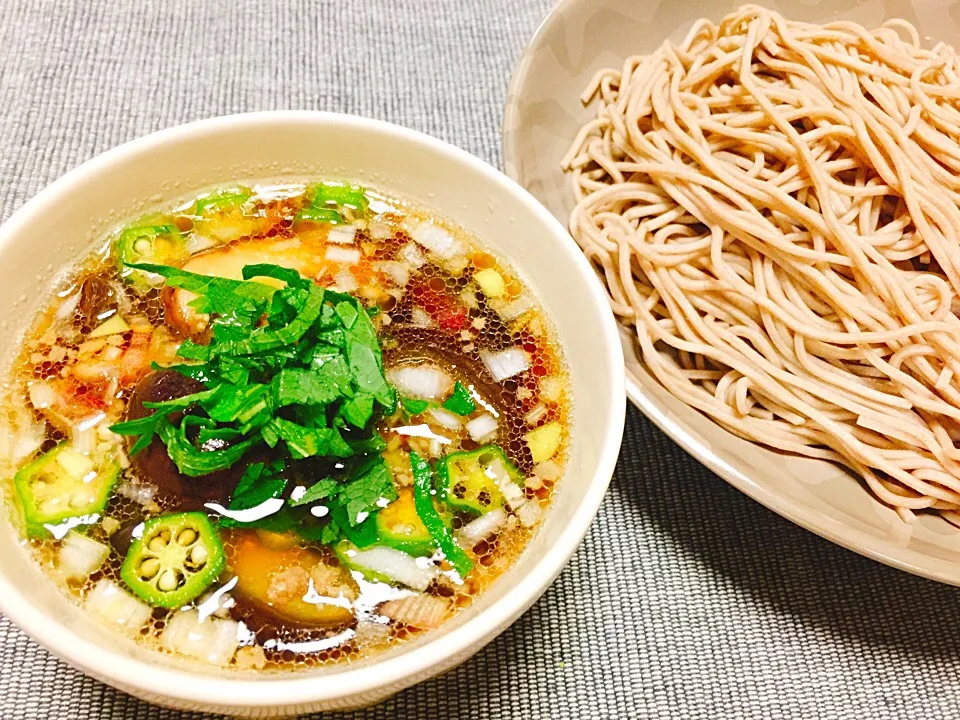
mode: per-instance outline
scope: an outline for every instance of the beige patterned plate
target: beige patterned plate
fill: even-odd
[[[668,435],[710,469],[759,502],[796,523],[836,543],[890,565],[943,582],[960,586],[960,531],[937,517],[926,516],[907,526],[894,513],[874,500],[856,478],[837,466],[822,461],[786,456],[739,439],[671,396],[648,373],[638,359],[628,331],[623,330],[628,394],[632,402]],[[695,19],[706,16],[715,21],[743,4],[734,0],[564,0],[539,28],[516,67],[509,90],[503,130],[505,169],[565,224],[573,202],[572,192],[558,165],[580,126],[592,115],[579,103],[579,97],[594,72],[603,67],[620,67],[624,56],[652,51],[666,38],[679,42]],[[960,3],[896,0],[825,0],[808,2],[766,4],[793,19],[817,23],[844,18],[870,27],[897,16],[915,24],[924,38],[960,44]]]

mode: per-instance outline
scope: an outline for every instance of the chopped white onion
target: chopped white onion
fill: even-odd
[[[415,269],[419,268],[426,263],[426,259],[415,243],[408,243],[399,250],[397,257],[401,260]]]
[[[378,612],[382,615],[402,624],[422,629],[433,629],[441,625],[448,615],[450,608],[450,604],[448,600],[430,595],[420,593],[397,600],[390,600],[381,605]]]
[[[411,237],[422,246],[439,257],[445,259],[451,259],[463,253],[463,246],[450,232],[443,228],[435,225],[428,221],[422,221],[411,230]]]
[[[58,569],[64,578],[72,580],[81,580],[85,579],[100,567],[110,554],[110,548],[106,545],[74,531],[70,531],[65,537],[59,550],[58,559]]]
[[[81,298],[81,292],[77,291],[65,299],[58,308],[55,314],[56,320],[66,320],[71,318],[74,314]]]
[[[381,264],[381,270],[389,276],[396,286],[401,287],[405,287],[409,281],[410,277],[410,272],[407,265],[394,261],[388,261]]]
[[[453,389],[454,381],[448,374],[436,366],[428,365],[420,365],[389,368],[386,373],[387,379],[406,397],[425,400],[436,400],[446,398]]]
[[[82,423],[78,423],[71,426],[71,445],[74,450],[85,455],[90,455],[95,451],[97,442],[97,435],[95,427],[84,427]]]
[[[530,426],[534,426],[547,414],[547,408],[543,403],[539,403],[531,409],[524,417],[525,423]]]
[[[238,647],[238,639],[239,623],[232,620],[209,617],[202,621],[195,609],[177,612],[168,620],[160,637],[161,644],[167,649],[175,653],[214,665],[223,666],[230,662]]]
[[[418,327],[430,328],[435,326],[436,324],[429,314],[422,308],[418,306],[412,307],[411,316],[411,324]]]
[[[116,487],[116,492],[123,497],[139,504],[143,505],[147,505],[152,502],[158,488],[152,484],[142,482],[138,480],[134,481],[122,480]]]
[[[539,463],[533,467],[533,473],[542,479],[548,481],[555,481],[559,479],[562,473],[560,466],[555,462],[549,460],[544,462]]]
[[[472,547],[479,542],[497,533],[506,521],[506,512],[501,508],[496,508],[473,520],[461,528],[457,533],[457,540],[463,547]]]
[[[513,347],[494,353],[484,350],[479,353],[486,367],[495,381],[500,382],[525,371],[530,368],[530,357],[523,349]]]
[[[507,505],[512,510],[517,511],[526,501],[523,491],[512,478],[503,466],[498,458],[489,464],[488,468],[494,473],[497,480],[497,485],[504,497]]]
[[[503,319],[508,322],[513,320],[534,307],[533,299],[528,296],[522,295],[500,308],[498,312]]]
[[[39,409],[44,409],[57,404],[59,397],[53,387],[48,383],[42,380],[31,383],[28,390],[28,394],[30,401],[34,408]]]
[[[388,223],[379,219],[371,219],[368,224],[368,233],[373,240],[385,240],[393,236],[393,227]]]
[[[387,578],[417,590],[423,591],[437,575],[439,571],[436,566],[430,565],[396,549],[380,546],[376,546],[365,550],[351,550],[347,552],[349,564]]]
[[[462,424],[461,418],[457,415],[443,408],[432,408],[427,412],[434,420],[444,427],[451,430],[459,430]]]
[[[353,274],[348,269],[341,269],[335,276],[335,282],[334,287],[337,291],[345,293],[352,293],[356,291],[359,286]]]
[[[357,264],[361,258],[361,253],[359,249],[353,248],[348,248],[333,246],[326,249],[326,259],[332,262],[347,264],[352,265]]]
[[[187,254],[192,255],[220,244],[218,241],[197,232],[192,232],[187,238],[185,242],[185,249]]]
[[[464,304],[465,305],[470,308],[475,309],[479,307],[479,303],[475,292],[467,288],[462,291],[459,297]]]
[[[498,427],[498,422],[492,415],[485,413],[466,423],[466,428],[472,439],[478,443],[482,443],[492,438],[497,431]]]
[[[516,510],[516,514],[521,524],[525,527],[533,527],[539,522],[542,514],[542,510],[539,504],[535,502],[528,501],[523,504]]]
[[[103,578],[89,592],[85,598],[84,607],[106,623],[126,634],[133,637],[139,635],[140,628],[148,622],[152,614],[151,608],[128,593],[115,582],[109,579]]]
[[[21,402],[16,402],[11,404],[9,413],[0,414],[0,461],[5,461],[15,467],[32,454],[41,446],[46,436],[46,431],[44,425],[35,421],[32,412]]]
[[[327,238],[328,242],[347,245],[355,242],[357,226],[348,224],[346,225],[337,225],[332,227],[329,232]]]
[[[358,620],[355,630],[354,641],[365,646],[375,645],[387,641],[392,634],[392,630],[387,618],[379,615],[374,615],[370,616],[365,613],[358,615]]]
[[[560,377],[553,376],[542,377],[539,382],[540,392],[542,398],[550,402],[558,402],[561,398],[563,390],[563,383]]]

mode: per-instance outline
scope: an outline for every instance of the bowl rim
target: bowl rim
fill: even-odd
[[[935,561],[925,554],[891,542],[878,541],[875,537],[761,485],[737,467],[721,459],[690,425],[665,408],[644,387],[644,382],[625,365],[625,387],[628,400],[674,442],[712,472],[760,504],[797,525],[846,549],[884,564],[913,574],[950,585],[960,586],[960,565]],[[516,132],[511,131],[519,121],[520,98],[533,64],[533,58],[545,38],[571,8],[592,0],[559,0],[541,22],[525,46],[513,69],[508,86],[503,118],[502,151],[505,174],[523,187],[518,160],[521,153]],[[618,327],[632,336],[633,328],[617,321]],[[954,567],[954,573],[939,568],[945,565]]]
[[[347,668],[332,675],[297,673],[263,675],[252,681],[249,675],[212,676],[131,658],[126,654],[86,640],[35,607],[19,588],[0,579],[0,611],[37,642],[82,671],[122,689],[135,688],[158,698],[235,708],[269,706],[281,708],[345,698],[382,689],[441,666],[448,659],[472,648],[478,649],[498,635],[489,628],[507,627],[542,595],[570,559],[597,514],[617,462],[625,417],[625,402],[613,402],[607,409],[607,419],[614,432],[602,439],[594,472],[572,517],[555,542],[520,582],[492,605],[447,634],[408,651],[356,669]],[[0,225],[0,247],[23,235],[34,215],[62,196],[68,196],[76,183],[108,170],[113,164],[156,151],[182,140],[204,138],[225,130],[284,127],[311,123],[321,133],[325,127],[348,126],[366,133],[379,133],[398,141],[414,142],[437,154],[443,161],[469,167],[491,184],[514,196],[557,241],[557,251],[588,280],[586,300],[591,308],[607,308],[606,296],[587,261],[565,229],[530,193],[491,165],[461,149],[426,134],[384,121],[334,112],[281,110],[224,115],[175,126],[134,139],[87,160],[44,188]],[[605,382],[612,398],[625,396],[622,351],[612,313],[598,312],[595,338],[609,347],[607,367],[597,369],[595,380]]]

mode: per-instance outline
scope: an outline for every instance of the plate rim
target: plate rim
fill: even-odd
[[[641,380],[626,367],[625,387],[627,399],[675,444],[709,470],[756,502],[798,526],[848,550],[888,566],[931,580],[953,586],[960,586],[960,561],[937,560],[936,564],[954,568],[952,573],[932,567],[930,556],[888,541],[879,541],[874,537],[808,506],[803,506],[788,498],[757,483],[747,474],[718,457],[687,424],[659,406],[656,400],[645,391]],[[526,189],[517,169],[519,154],[517,135],[512,129],[517,126],[520,93],[532,65],[532,59],[544,38],[568,8],[590,0],[560,0],[549,11],[526,43],[513,68],[507,88],[501,128],[501,149],[505,174]],[[633,329],[618,320],[617,325],[632,337]],[[568,232],[567,218],[558,218]]]

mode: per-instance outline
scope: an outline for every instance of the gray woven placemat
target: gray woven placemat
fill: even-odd
[[[629,412],[622,460],[608,497],[584,545],[546,596],[512,628],[472,661],[445,677],[418,686],[366,712],[345,717],[368,720],[547,718],[960,718],[960,592],[889,569],[831,545],[759,507],[691,460],[636,412]],[[43,0],[0,1],[0,216],[4,217],[68,168],[127,139],[186,121],[232,112],[286,108],[335,110],[391,120],[452,142],[494,164],[499,164],[499,124],[509,73],[526,40],[549,8],[549,0],[370,0],[364,2],[236,0],[201,3],[188,0],[109,0],[87,5]],[[86,678],[47,654],[0,617],[0,719],[168,720],[188,716],[152,707]]]

